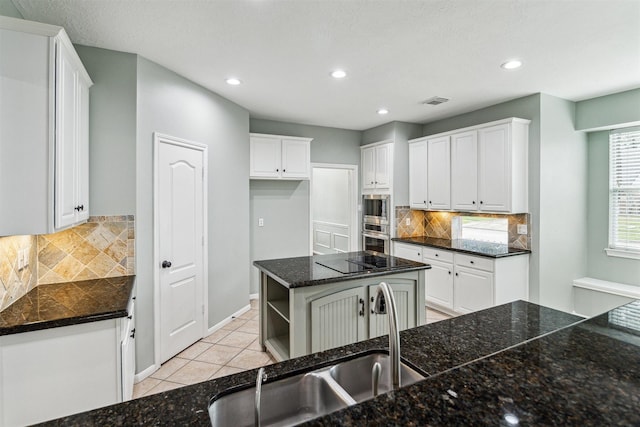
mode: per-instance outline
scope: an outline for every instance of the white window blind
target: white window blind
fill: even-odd
[[[609,142],[609,160],[610,164],[609,173],[610,181],[609,204],[609,249],[640,254],[640,127],[616,130],[611,132]],[[618,253],[614,255],[624,256]]]

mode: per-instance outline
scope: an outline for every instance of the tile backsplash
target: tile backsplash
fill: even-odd
[[[425,236],[437,238],[451,239],[452,235],[452,219],[457,216],[479,216],[496,218],[501,217],[508,219],[508,245],[512,247],[523,249],[530,249],[531,245],[531,227],[529,214],[494,214],[440,211],[429,211],[413,210],[406,206],[398,206],[395,208],[397,237],[408,237]],[[517,224],[527,224],[528,235],[518,235],[517,230]],[[406,225],[406,218],[410,218],[410,225]]]
[[[27,236],[16,236],[0,237],[0,311],[13,303],[37,285],[37,243],[36,236],[25,235]],[[27,249],[28,265],[24,268],[19,270],[18,257],[19,250]]]
[[[134,274],[135,256],[135,230],[133,214],[122,216],[100,216],[90,217],[87,223],[53,234],[33,236],[18,236],[0,237],[0,312],[36,286],[46,284],[129,275]],[[18,271],[18,250],[27,249],[28,257],[28,266]]]

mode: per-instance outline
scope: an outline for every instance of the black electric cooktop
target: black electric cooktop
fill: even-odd
[[[368,271],[388,270],[410,266],[413,265],[401,259],[388,256],[372,255],[361,255],[344,260],[325,260],[315,262],[318,264],[344,274],[357,273]]]

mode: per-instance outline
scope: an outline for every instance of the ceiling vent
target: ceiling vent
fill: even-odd
[[[449,101],[449,99],[447,98],[435,96],[433,97],[428,99],[422,102],[422,104],[429,105],[433,105],[433,106],[442,104]]]

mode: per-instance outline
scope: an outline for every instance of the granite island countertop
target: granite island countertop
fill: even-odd
[[[393,238],[392,241],[442,249],[474,255],[492,258],[499,258],[511,256],[531,254],[531,250],[511,247],[507,245],[503,244],[462,239],[444,239],[422,236],[419,237]]]
[[[128,316],[127,308],[134,286],[135,276],[116,277],[52,284],[46,284],[37,286],[0,313],[0,336],[104,320]]]
[[[640,390],[639,364],[620,363],[629,354],[629,363],[640,362],[636,345],[607,336],[612,327],[603,316],[585,323],[580,317],[521,301],[511,303],[401,332],[402,359],[428,376],[425,380],[309,422],[313,425],[426,425],[475,425],[482,424],[505,425],[504,417],[509,414],[520,418],[522,424],[544,424],[548,420],[583,425],[602,419],[603,404],[615,399],[610,420],[627,420],[631,423],[638,421],[637,401]],[[152,425],[210,425],[207,408],[211,398],[229,389],[254,386],[257,369],[232,375],[44,423],[51,426]],[[265,370],[271,381],[313,368],[319,368],[365,352],[388,348],[387,336],[373,339],[267,366]],[[602,389],[604,401],[588,410],[583,404],[590,404],[596,394],[582,395],[581,390],[596,391],[599,383]],[[555,413],[546,418],[548,403]]]
[[[431,268],[430,265],[395,257],[388,255],[378,255],[386,259],[393,267],[374,270],[367,270],[349,273],[342,273],[322,264],[330,265],[336,261],[345,261],[356,257],[371,256],[370,252],[361,251],[335,254],[321,255],[254,261],[253,265],[276,280],[287,288],[295,288],[360,279],[366,277],[374,277],[412,271],[422,270]]]

